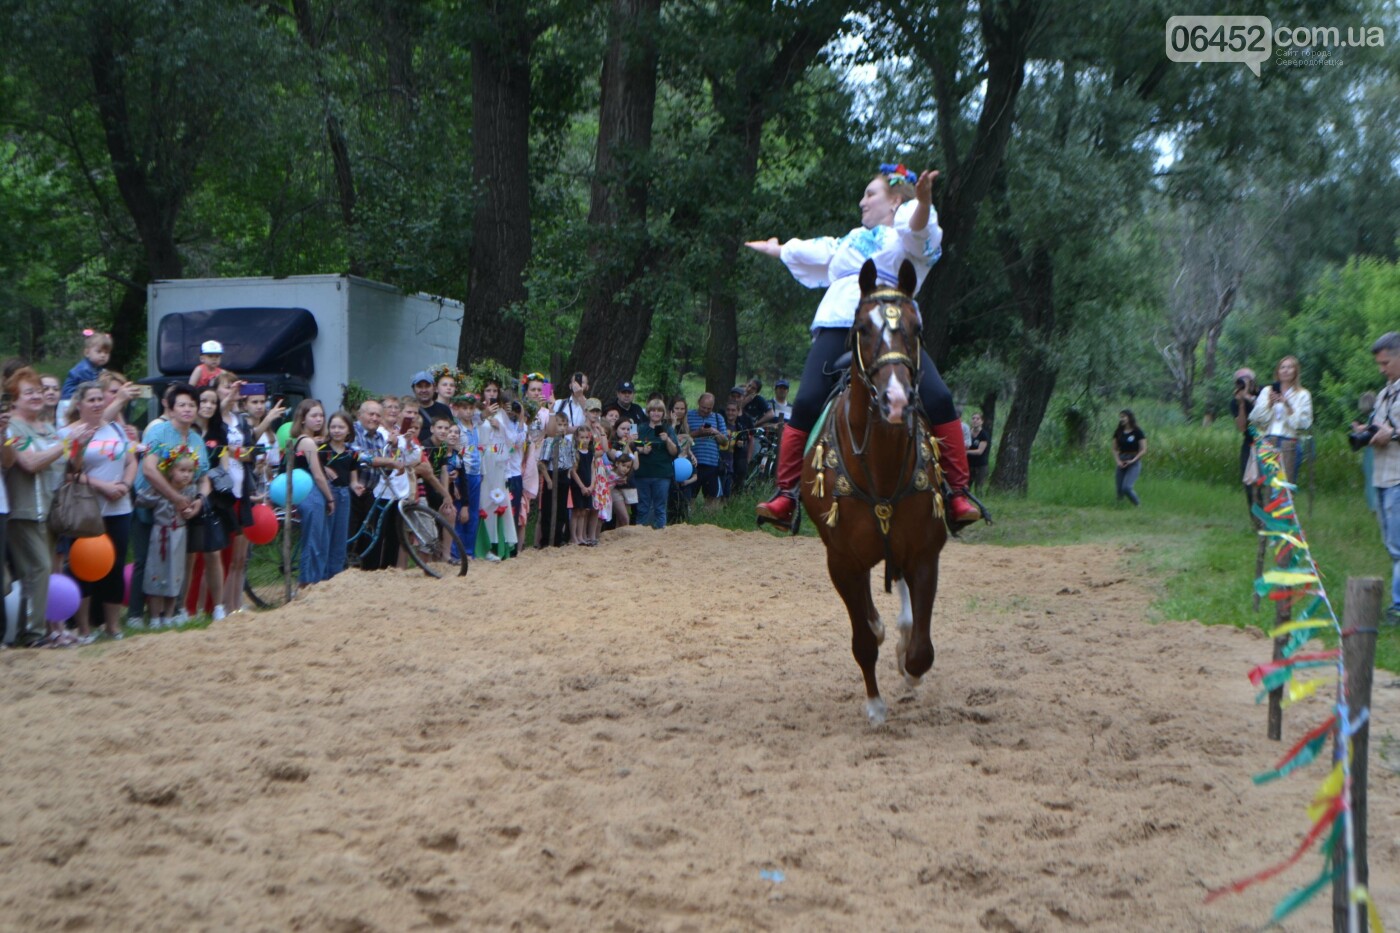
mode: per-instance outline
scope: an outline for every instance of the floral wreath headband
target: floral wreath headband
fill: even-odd
[[[468,378],[467,374],[455,367],[445,363],[442,363],[435,366],[430,370],[433,380],[434,388],[443,377],[451,376],[459,387],[465,384]]]
[[[879,166],[879,172],[886,176],[887,182],[891,187],[906,183],[912,185],[917,183],[918,176],[912,171],[906,168],[902,163],[896,164],[884,163]]]
[[[198,456],[192,448],[184,445],[180,445],[169,449],[166,456],[160,460],[157,466],[162,474],[166,474],[179,462],[183,460],[192,460],[198,468]]]

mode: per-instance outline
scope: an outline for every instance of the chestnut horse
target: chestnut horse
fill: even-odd
[[[911,688],[917,686],[935,661],[930,626],[937,586],[940,553],[947,539],[936,442],[930,433],[917,394],[921,353],[921,318],[912,296],[917,282],[912,265],[906,261],[900,268],[898,289],[877,286],[874,262],[867,261],[860,274],[861,297],[850,334],[851,364],[847,383],[831,402],[803,463],[801,501],[815,522],[826,549],[829,575],[848,610],[852,627],[852,650],[864,676],[867,698],[863,707],[871,725],[884,723],[887,708],[878,691],[875,667],[885,632],[871,595],[870,570],[884,560],[886,592],[896,580],[901,602],[898,624],[897,666]]]

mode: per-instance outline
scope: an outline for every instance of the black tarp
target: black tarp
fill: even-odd
[[[221,367],[239,374],[282,373],[309,380],[315,372],[311,345],[318,332],[317,322],[309,310],[297,308],[223,308],[214,310],[171,313],[161,319],[158,326],[156,356],[157,369],[164,375],[187,377],[199,362],[201,344],[210,339],[220,341],[224,350]]]

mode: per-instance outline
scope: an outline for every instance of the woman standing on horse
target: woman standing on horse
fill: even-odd
[[[917,176],[900,165],[884,165],[867,185],[860,201],[861,225],[840,238],[794,239],[780,245],[776,238],[745,243],[759,253],[781,259],[798,281],[809,288],[827,288],[811,325],[813,337],[789,423],[782,434],[776,471],[778,491],[773,499],[757,507],[758,521],[790,529],[798,506],[798,490],[806,441],[838,376],[826,372],[847,349],[848,335],[860,297],[859,271],[866,260],[874,260],[880,284],[895,285],[900,264],[908,259],[915,269],[918,287],[941,254],[941,233],[931,201],[932,184],[939,173],[928,170]],[[961,423],[953,407],[951,395],[926,350],[922,352],[918,395],[939,446],[939,459],[950,488],[948,522],[956,529],[983,518],[980,509],[967,495],[969,473]]]

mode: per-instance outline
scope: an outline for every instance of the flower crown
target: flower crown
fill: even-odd
[[[892,186],[907,183],[912,185],[917,183],[917,175],[902,164],[894,164],[886,163],[879,166],[879,171],[886,176],[888,184]]]
[[[436,365],[430,370],[433,379],[434,387],[443,378],[449,376],[453,378],[457,386],[460,387],[466,383],[467,375],[456,367],[446,363],[441,363]]]
[[[495,383],[500,389],[505,389],[515,386],[514,370],[490,358],[475,362],[472,366],[470,376],[474,390],[479,394],[484,394],[485,388],[488,383]]]
[[[197,463],[197,456],[192,448],[184,445],[180,445],[169,450],[165,457],[159,461],[158,468],[163,474],[168,473],[180,460],[193,460]]]

